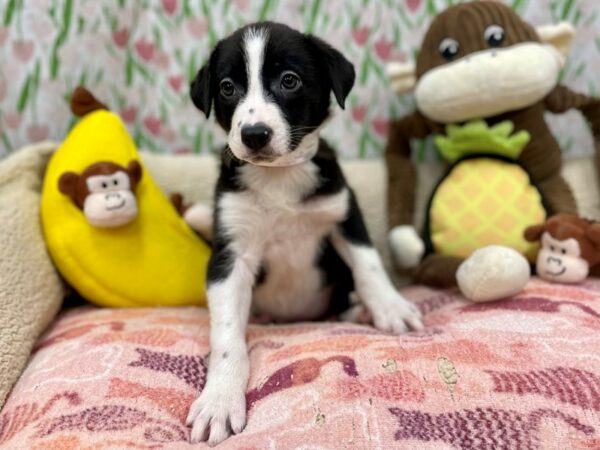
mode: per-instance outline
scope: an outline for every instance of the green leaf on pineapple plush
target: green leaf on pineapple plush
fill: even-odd
[[[525,147],[531,140],[530,134],[526,131],[521,131],[513,134],[514,126],[512,122],[506,120],[491,127],[483,120],[469,122],[463,125],[447,125],[446,130],[446,135],[439,135],[435,137],[435,143],[441,156],[446,160],[451,163],[470,155],[481,154],[488,154],[502,156],[514,160],[518,158]]]

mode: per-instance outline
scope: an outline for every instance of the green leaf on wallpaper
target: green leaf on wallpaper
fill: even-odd
[[[312,33],[315,29],[316,22],[319,12],[321,8],[321,0],[313,0],[310,12],[309,21],[305,29],[307,33]]]
[[[32,80],[31,75],[28,75],[19,95],[17,106],[17,112],[22,113],[25,109],[30,93]]]
[[[50,75],[53,80],[57,78],[60,62],[58,54],[60,47],[65,43],[69,30],[71,24],[73,8],[72,0],[65,0],[62,19],[62,26],[52,49],[50,63]]]
[[[118,4],[121,9],[123,9],[125,6],[125,1],[127,0],[118,0]]]
[[[198,128],[194,137],[193,144],[193,153],[198,154],[199,154],[201,149],[202,133],[200,128]]]
[[[13,148],[9,139],[5,131],[0,134],[0,137],[2,141],[5,148],[5,153],[9,153],[12,149]]]
[[[3,22],[4,26],[8,26],[12,21],[13,16],[16,9],[17,1],[18,0],[9,0],[6,7]]]
[[[157,26],[154,26],[152,30],[152,32],[154,39],[156,45],[159,50],[162,50],[162,36],[160,30]]]
[[[267,19],[270,11],[273,5],[273,4],[272,0],[263,0],[263,2],[258,15],[258,19],[259,21],[263,21]]]
[[[582,75],[586,68],[586,63],[582,61],[577,67],[575,71],[575,77],[578,78]]]
[[[125,74],[125,82],[126,86],[131,86],[133,82],[134,71],[133,62],[133,57],[130,50],[128,49],[126,53]]]
[[[366,84],[368,77],[369,73],[369,69],[371,65],[371,55],[370,51],[366,51],[365,57],[361,65],[359,79],[359,84],[362,85]]]
[[[561,20],[567,20],[567,19],[571,13],[572,10],[574,5],[574,0],[565,0],[563,4],[563,7],[561,11],[561,17],[560,15]]]

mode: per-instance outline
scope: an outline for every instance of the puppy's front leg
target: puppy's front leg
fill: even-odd
[[[404,332],[408,329],[419,330],[423,328],[421,315],[416,306],[409,302],[395,289],[386,272],[378,252],[372,245],[357,202],[354,193],[349,189],[349,205],[346,219],[339,224],[331,236],[331,242],[338,253],[351,269],[353,276],[357,293],[361,300],[369,310],[373,318],[374,324],[377,328],[395,333]]]
[[[229,249],[214,245],[213,255],[209,264],[207,293],[210,311],[211,325],[210,341],[211,351],[206,384],[200,395],[192,405],[187,420],[188,425],[193,425],[191,436],[191,443],[208,440],[210,446],[216,445],[233,433],[238,433],[243,430],[246,420],[246,406],[245,395],[249,373],[249,364],[245,336],[251,300],[254,272],[251,264],[243,258],[235,257]],[[227,275],[222,273],[229,269]]]

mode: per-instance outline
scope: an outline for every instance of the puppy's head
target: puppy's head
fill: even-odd
[[[340,53],[318,38],[298,32],[284,25],[266,22],[246,26],[218,43],[213,51],[207,64],[200,70],[191,86],[191,97],[195,105],[208,117],[213,103],[217,120],[228,134],[228,145],[237,158],[257,165],[272,166],[287,166],[310,159],[318,148],[318,130],[329,116],[330,96],[332,91],[338,103],[343,109],[345,100],[354,83],[355,74],[352,64]]]

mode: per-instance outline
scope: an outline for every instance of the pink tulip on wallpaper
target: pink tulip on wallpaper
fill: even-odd
[[[356,29],[352,31],[352,36],[354,40],[357,45],[362,46],[365,44],[368,39],[369,35],[369,28],[363,26],[363,27]]]
[[[175,92],[178,92],[181,88],[184,79],[183,75],[179,75],[175,76],[172,76],[168,78],[169,83],[172,88]]]
[[[162,124],[160,119],[156,117],[152,116],[148,116],[143,120],[143,124],[145,127],[152,135],[157,136],[160,132],[161,126]]]
[[[150,61],[153,57],[155,49],[154,44],[150,41],[145,40],[140,38],[135,44],[135,48],[138,54],[142,59],[146,61]]]
[[[48,138],[49,132],[49,128],[45,125],[32,125],[27,128],[27,135],[29,139],[33,142],[37,142],[42,141]]]
[[[120,30],[113,32],[112,37],[114,42],[117,46],[118,47],[125,47],[128,41],[129,37],[129,31],[125,28],[120,29]]]
[[[362,122],[366,116],[367,111],[367,107],[365,106],[359,106],[352,109],[352,116],[354,120],[358,122]]]
[[[16,112],[8,112],[3,115],[4,122],[9,129],[18,129],[21,123],[22,119],[22,115]]]
[[[34,45],[33,41],[27,40],[18,40],[13,42],[13,54],[19,61],[23,62],[27,62],[33,55],[34,49]]]
[[[0,77],[0,102],[1,102],[5,99],[7,92],[7,83],[5,79]]]
[[[133,123],[135,120],[137,116],[137,108],[133,107],[134,106],[130,106],[123,109],[120,114],[123,119],[126,123]]]
[[[208,27],[207,22],[201,18],[196,19],[192,19],[188,20],[186,25],[188,30],[194,37],[198,38],[202,38],[206,34]]]
[[[5,27],[0,26],[0,46],[2,46],[8,37],[9,31],[9,29]]]
[[[374,47],[376,53],[381,60],[386,61],[390,58],[391,50],[392,52],[393,43],[389,41],[384,38],[381,38],[375,42]]]
[[[423,2],[421,1],[423,0],[406,0],[406,4],[409,11],[414,12],[418,9]]]
[[[372,120],[372,126],[374,130],[378,135],[383,136],[387,136],[389,128],[389,122],[387,119],[381,118],[376,118]]]
[[[161,1],[163,9],[168,15],[172,15],[176,12],[177,8],[177,0],[163,0]]]

